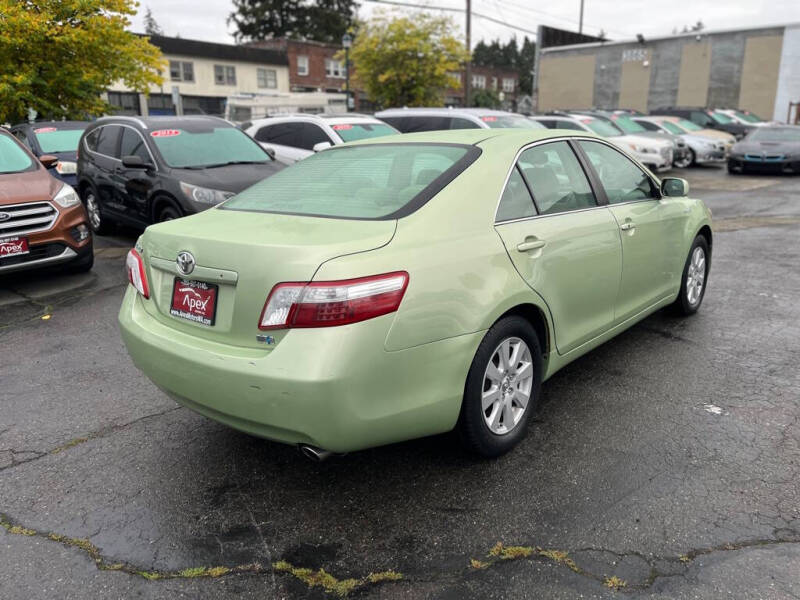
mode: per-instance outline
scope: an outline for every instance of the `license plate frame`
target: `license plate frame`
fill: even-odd
[[[219,285],[196,280],[186,279],[179,277],[174,277],[169,312],[171,316],[209,327],[213,327],[216,320]]]
[[[13,236],[0,238],[0,259],[15,257],[30,254],[30,249],[29,242],[27,237]],[[18,248],[18,250],[12,252],[7,250],[7,248]]]

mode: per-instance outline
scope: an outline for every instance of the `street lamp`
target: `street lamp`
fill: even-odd
[[[345,85],[347,108],[348,113],[351,108],[350,88],[349,81],[349,49],[351,49],[353,38],[347,31],[343,36],[341,41],[342,45],[345,50],[345,72],[346,80]]]

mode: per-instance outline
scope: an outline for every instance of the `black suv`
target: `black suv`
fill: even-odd
[[[99,234],[106,233],[115,222],[140,227],[198,212],[217,204],[283,168],[249,136],[225,120],[207,116],[163,117],[132,117],[118,116],[100,118],[86,129],[80,141],[77,168],[79,193],[85,204],[92,229]]]
[[[666,107],[655,109],[650,111],[650,115],[661,116],[675,116],[683,118],[695,123],[702,128],[719,130],[727,132],[733,135],[738,139],[742,138],[753,128],[736,122],[726,115],[717,112],[711,109],[698,107]]]

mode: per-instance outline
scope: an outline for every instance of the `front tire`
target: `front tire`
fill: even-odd
[[[170,204],[168,204],[161,209],[158,215],[158,223],[174,220],[182,217],[183,216],[179,210]]]
[[[710,253],[706,238],[699,234],[695,239],[690,250],[683,270],[681,288],[678,297],[673,306],[679,314],[686,316],[696,313],[700,307],[704,297],[710,264]]]
[[[86,210],[90,226],[93,232],[98,235],[106,235],[112,232],[113,226],[106,218],[100,206],[98,196],[93,186],[89,185],[83,192],[83,198],[84,206]]]
[[[519,316],[509,316],[495,323],[482,340],[475,355],[467,377],[458,428],[462,442],[468,450],[484,457],[497,457],[509,451],[525,437],[528,423],[539,401],[542,375],[542,355],[536,332],[527,320]]]

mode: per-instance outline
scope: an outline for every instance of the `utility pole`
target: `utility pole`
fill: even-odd
[[[582,33],[583,24],[584,6],[584,0],[580,0],[580,6],[579,27],[579,33]]]
[[[466,47],[468,54],[465,70],[464,95],[465,106],[469,108],[471,97],[471,26],[471,0],[466,0]]]

